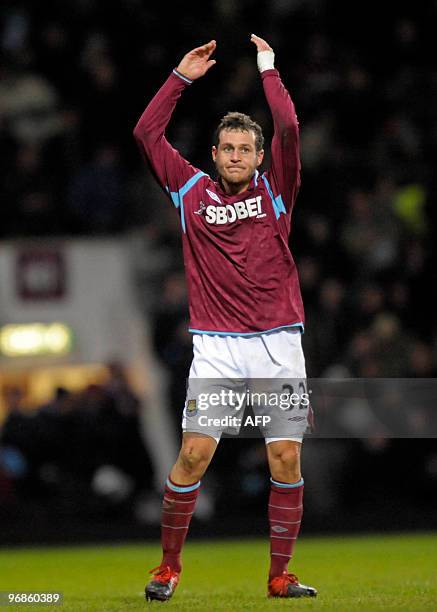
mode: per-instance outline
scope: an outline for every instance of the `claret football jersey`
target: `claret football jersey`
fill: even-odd
[[[293,103],[276,70],[272,69],[261,73],[264,90],[274,121],[270,168],[261,174],[256,171],[247,190],[237,195],[229,195],[222,188],[220,183],[189,163],[170,145],[165,136],[165,130],[178,99],[191,82],[176,71],[172,73],[144,111],[134,131],[135,137],[160,184],[179,212],[183,245],[183,252],[189,298],[190,332],[229,335],[250,335],[294,327],[303,330],[304,315],[297,270],[289,248],[292,209],[299,189],[300,173],[298,124]]]

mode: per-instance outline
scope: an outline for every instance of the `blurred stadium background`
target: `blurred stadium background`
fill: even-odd
[[[196,165],[213,173],[209,152],[214,128],[226,110],[239,110],[254,115],[271,137],[271,126],[248,36],[253,31],[266,38],[275,48],[278,68],[295,101],[301,126],[302,186],[293,218],[292,250],[299,268],[307,318],[304,342],[309,377],[436,377],[436,257],[437,61],[429,50],[434,46],[437,2],[353,3],[342,0],[272,0],[175,3],[174,7],[137,0],[48,0],[42,3],[3,0],[0,9],[0,203],[0,543],[58,542],[158,537],[160,494],[163,480],[178,450],[179,422],[191,349],[178,217],[144,166],[131,132],[148,100],[187,50],[214,37],[218,42],[216,68],[184,95],[171,125],[170,140]],[[436,528],[437,445],[433,439],[398,440],[373,437],[359,440],[347,432],[344,439],[307,441],[304,457],[306,484],[305,533]],[[265,534],[268,482],[263,442],[224,440],[206,478],[191,535]],[[238,500],[239,516],[227,512],[228,497]]]

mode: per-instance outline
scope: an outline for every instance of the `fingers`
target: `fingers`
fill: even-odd
[[[205,44],[193,49],[190,53],[199,56],[205,56],[209,57],[215,50],[217,45],[216,41],[213,39]],[[256,46],[258,52],[268,50],[272,51],[273,50],[269,44],[262,38],[252,33],[250,39]]]
[[[272,49],[268,43],[263,39],[255,34],[251,34],[250,40],[256,45],[258,53],[259,52],[268,50],[272,51]]]
[[[215,40],[211,40],[211,41],[203,45],[192,50],[191,53],[193,53],[199,56],[203,56],[205,55],[209,57],[212,54],[216,47],[216,42]]]
[[[257,47],[260,45],[262,45],[262,43],[267,44],[266,41],[254,34],[251,34],[251,38],[250,36],[251,42],[253,42]]]
[[[209,57],[215,50],[217,45],[216,41],[213,39],[205,44],[193,49],[189,54],[195,55],[199,57]],[[265,51],[273,51],[273,50],[266,40],[252,33],[250,38],[251,42],[255,44],[258,52]]]

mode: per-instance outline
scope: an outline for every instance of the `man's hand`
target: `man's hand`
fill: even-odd
[[[185,55],[178,66],[177,69],[181,74],[191,80],[195,80],[205,75],[208,70],[216,63],[216,60],[209,59],[216,47],[216,40],[211,40],[210,42],[192,50]]]
[[[265,40],[259,37],[252,33],[251,37],[251,41],[255,44],[257,48],[257,52],[268,51],[273,51],[273,50]]]
[[[274,68],[274,54],[273,50],[267,42],[263,39],[259,37],[252,33],[251,37],[251,41],[256,45],[257,51],[257,62],[258,68],[261,73],[266,70]]]

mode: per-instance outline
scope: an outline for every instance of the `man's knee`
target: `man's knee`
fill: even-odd
[[[293,469],[300,466],[300,448],[297,444],[286,448],[279,454],[279,459],[283,466],[288,468]]]
[[[300,479],[300,455],[301,445],[297,443],[289,443],[279,444],[272,443],[269,447],[269,460],[272,476],[275,479],[281,480],[289,482]]]
[[[213,451],[210,447],[203,443],[196,443],[196,441],[190,441],[188,442],[184,442],[179,455],[179,460],[181,468],[186,472],[191,474],[192,473],[198,475],[203,473],[207,467],[212,457]]]

